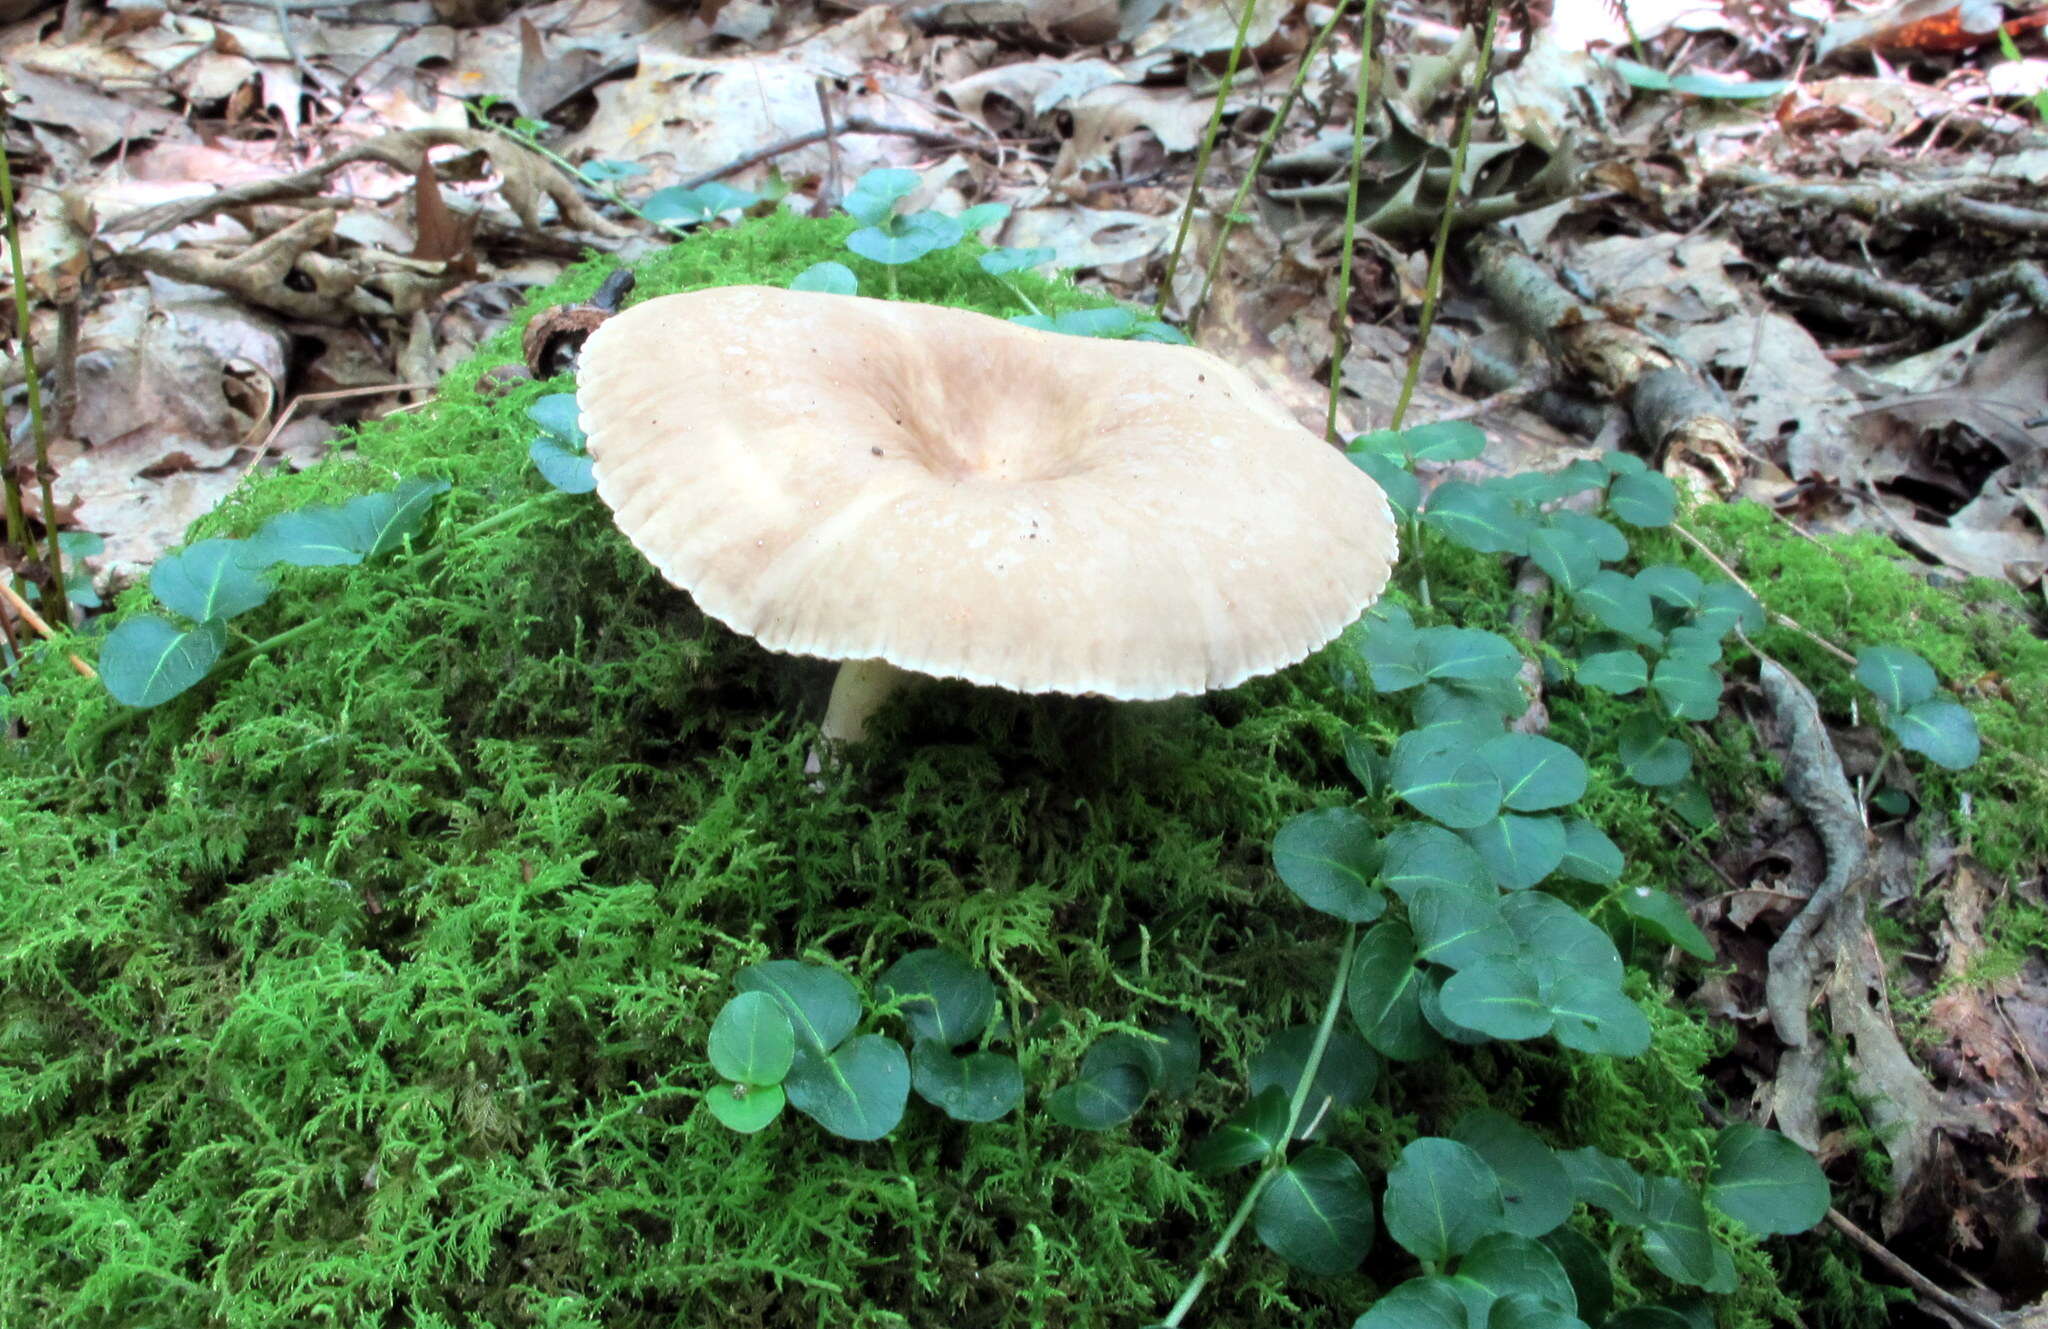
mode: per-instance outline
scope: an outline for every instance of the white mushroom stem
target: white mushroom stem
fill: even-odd
[[[836,676],[822,728],[822,738],[833,744],[857,742],[864,738],[867,722],[912,675],[882,659],[843,661]]]

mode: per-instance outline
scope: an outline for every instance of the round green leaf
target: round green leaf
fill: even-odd
[[[1542,1237],[1568,1220],[1574,1204],[1570,1178],[1556,1153],[1536,1135],[1502,1112],[1487,1107],[1466,1113],[1451,1130],[1450,1137],[1472,1148],[1493,1170],[1500,1182],[1507,1214],[1506,1230],[1528,1238]]]
[[[1440,742],[1456,741],[1475,747],[1505,730],[1505,714],[1520,714],[1527,702],[1517,679],[1477,684],[1461,682],[1425,683],[1413,703],[1414,723],[1410,733],[1418,735],[1417,741]]]
[[[1390,766],[1390,784],[1396,795],[1427,816],[1455,829],[1481,825],[1496,816],[1502,793],[1499,779],[1463,735],[1437,736],[1410,732],[1396,742]]]
[[[1485,958],[1457,972],[1444,982],[1440,998],[1444,1015],[1460,1025],[1500,1040],[1520,1040],[1538,1037],[1551,1030],[1552,1014],[1542,1001],[1536,978],[1515,956],[1497,955]]]
[[[1566,1270],[1553,1253],[1538,1240],[1503,1229],[1478,1239],[1457,1267],[1457,1278],[1480,1285],[1498,1301],[1527,1297],[1570,1316],[1578,1310],[1575,1290]],[[1499,1319],[1497,1311],[1488,1328],[1494,1329]]]
[[[1447,887],[1424,887],[1415,892],[1410,902],[1410,923],[1414,930],[1419,959],[1459,970],[1491,956],[1512,954],[1517,948],[1516,940],[1502,918],[1498,897]]]
[[[947,1049],[978,1039],[995,1011],[996,993],[990,978],[962,957],[947,951],[927,948],[911,952],[894,962],[876,983],[877,996],[897,999],[916,1043],[934,1039]]]
[[[1190,1154],[1189,1164],[1197,1172],[1215,1173],[1262,1161],[1285,1146],[1286,1119],[1290,1103],[1289,1091],[1280,1085],[1273,1085],[1257,1095],[1227,1122],[1199,1143]]]
[[[1565,806],[1579,799],[1587,789],[1588,773],[1585,763],[1571,748],[1547,738],[1525,733],[1504,733],[1481,745],[1479,754],[1500,781],[1503,805],[1517,811],[1539,811]]]
[[[1646,686],[1649,678],[1648,668],[1642,656],[1634,650],[1617,650],[1592,654],[1579,661],[1574,675],[1580,684],[1617,695],[1628,695]]]
[[[1563,507],[1546,515],[1545,524],[1575,538],[1601,562],[1617,562],[1629,556],[1630,548],[1627,538],[1617,527],[1599,518]],[[1589,488],[1603,488],[1607,477],[1596,469],[1590,473],[1586,483]]]
[[[1376,1085],[1380,1070],[1379,1056],[1356,1036],[1341,1030],[1332,1031],[1310,1088],[1295,1138],[1310,1139],[1326,1125],[1331,1115],[1363,1103]],[[1251,1090],[1256,1095],[1276,1086],[1292,1097],[1299,1084],[1317,1031],[1314,1026],[1302,1025],[1279,1031],[1253,1058],[1248,1069]]]
[[[1420,506],[1421,492],[1419,480],[1395,458],[1371,449],[1355,449],[1347,454],[1351,462],[1373,479],[1385,494],[1397,517],[1407,519]]]
[[[1339,807],[1302,813],[1289,821],[1274,838],[1274,866],[1283,883],[1307,906],[1349,922],[1371,922],[1386,910],[1386,899],[1372,884],[1380,869],[1382,851],[1369,821],[1353,809]]]
[[[1402,432],[1402,441],[1408,455],[1415,461],[1439,464],[1475,459],[1483,453],[1487,441],[1484,430],[1468,421],[1441,421],[1412,427]]]
[[[1611,475],[1622,475],[1641,474],[1648,470],[1648,464],[1641,458],[1633,454],[1617,450],[1610,450],[1602,454],[1597,462]]]
[[[1347,990],[1347,1005],[1355,1024],[1370,1045],[1386,1056],[1398,1060],[1419,1060],[1440,1050],[1441,1042],[1425,1024],[1419,1004],[1419,989],[1422,972],[1415,966],[1418,959],[1411,930],[1399,923],[1381,922],[1363,935],[1355,952]]]
[[[1645,1180],[1645,1219],[1644,1253],[1658,1270],[1675,1281],[1704,1287],[1715,1280],[1717,1244],[1711,1233],[1708,1216],[1698,1195],[1686,1184],[1670,1177],[1652,1177]]]
[[[1694,656],[1668,656],[1657,663],[1652,676],[1652,689],[1665,704],[1675,719],[1701,721],[1713,719],[1719,713],[1723,682],[1717,672]]]
[[[965,230],[971,233],[982,231],[1008,218],[1012,210],[1008,203],[990,202],[969,206],[959,213],[957,219]]]
[[[1601,1329],[1698,1329],[1696,1323],[1677,1310],[1661,1305],[1644,1305],[1626,1309],[1615,1314],[1605,1322]]]
[[[1920,702],[1903,713],[1888,716],[1888,724],[1903,746],[1948,769],[1965,769],[1975,764],[1981,753],[1980,738],[1974,719],[1967,709],[1952,700],[1938,699]]]
[[[304,567],[355,565],[363,561],[365,550],[359,543],[360,535],[353,522],[337,507],[317,506],[280,514],[267,521],[239,552],[240,561],[250,570],[261,570],[278,563]]]
[[[1610,981],[1596,975],[1562,973],[1548,994],[1555,1020],[1552,1032],[1559,1044],[1581,1051],[1612,1056],[1636,1056],[1647,1050],[1652,1036],[1650,1024],[1636,1003]]]
[[[536,399],[527,409],[527,417],[547,435],[557,439],[573,452],[582,452],[588,442],[580,425],[580,413],[575,393],[570,392],[548,394]]]
[[[978,262],[984,272],[994,276],[1002,276],[1036,267],[1053,261],[1057,256],[1057,250],[1049,247],[1010,248],[1006,247],[988,251],[978,256]]]
[[[1446,1041],[1466,1046],[1477,1046],[1493,1041],[1492,1036],[1457,1023],[1444,1013],[1440,995],[1448,971],[1436,968],[1425,969],[1419,992],[1419,1003],[1425,1021],[1432,1030]]]
[[[1905,711],[1934,695],[1940,683],[1933,675],[1933,666],[1908,649],[1894,645],[1873,645],[1855,653],[1855,680],[1878,694],[1878,699],[1895,711]]]
[[[1379,881],[1407,903],[1419,888],[1433,885],[1460,888],[1485,893],[1494,889],[1490,873],[1480,855],[1454,833],[1439,826],[1421,822],[1403,822],[1382,841],[1382,860]]]
[[[658,224],[686,226],[706,222],[726,212],[744,209],[759,201],[759,196],[713,180],[695,188],[671,186],[654,191],[638,203],[639,210],[649,220]]]
[[[1653,600],[1684,609],[1695,609],[1701,605],[1704,588],[1703,580],[1696,574],[1681,566],[1669,564],[1657,564],[1642,570],[1635,575],[1634,582]]]
[[[162,618],[144,615],[128,618],[113,628],[100,645],[99,674],[109,693],[122,704],[140,708],[154,707],[175,697],[204,678],[222,654],[226,640],[225,628],[218,622],[206,623],[187,631]]]
[[[1592,977],[1619,986],[1626,971],[1616,947],[1607,933],[1565,902],[1545,892],[1528,891],[1501,900],[1500,914],[1539,978],[1545,979],[1547,988],[1559,973]]]
[[[1532,531],[1528,538],[1529,557],[1552,581],[1559,589],[1575,594],[1583,592],[1601,569],[1598,556],[1573,533],[1553,526],[1541,526]]]
[[[1601,1324],[1612,1305],[1614,1289],[1605,1251],[1581,1233],[1571,1227],[1559,1227],[1541,1236],[1542,1244],[1557,1258],[1573,1286],[1579,1315],[1587,1324]],[[1613,1329],[1613,1322],[1609,1321],[1604,1329]]]
[[[1425,681],[1420,660],[1419,636],[1408,613],[1401,606],[1383,603],[1366,614],[1344,636],[1357,649],[1369,668],[1375,692],[1396,692],[1417,686]]]
[[[1644,632],[1652,627],[1654,619],[1653,607],[1648,593],[1630,578],[1611,569],[1603,569],[1592,576],[1575,596],[1575,604],[1606,629],[1631,637]]]
[[[1525,660],[1518,647],[1502,636],[1485,630],[1435,626],[1416,634],[1422,671],[1428,680],[1457,680],[1474,682],[1511,681],[1519,676]]]
[[[1546,1299],[1530,1293],[1511,1293],[1494,1302],[1490,1308],[1487,1329],[1587,1329],[1585,1323],[1575,1315],[1559,1308]]]
[[[1618,476],[1609,488],[1607,500],[1609,509],[1624,521],[1639,527],[1658,527],[1669,525],[1676,517],[1676,493],[1671,481],[1660,473],[1646,471],[1638,474]]]
[[[968,1122],[989,1122],[1001,1118],[1022,1103],[1025,1091],[1021,1068],[1012,1057],[986,1050],[957,1057],[939,1040],[921,1040],[915,1045],[911,1058],[911,1084],[920,1097],[940,1108],[952,1119]]]
[[[841,201],[841,206],[847,213],[869,226],[878,225],[892,214],[895,204],[917,188],[919,178],[916,172],[898,168],[877,168],[863,174]]]
[[[1407,1280],[1375,1302],[1352,1324],[1352,1329],[1472,1329],[1465,1302],[1450,1279],[1439,1275]]]
[[[1711,626],[1724,633],[1738,627],[1745,632],[1757,632],[1765,625],[1764,609],[1752,594],[1732,582],[1718,582],[1709,585],[1702,591],[1695,621],[1703,626]]]
[[[208,538],[160,559],[151,571],[150,589],[166,607],[196,622],[225,620],[260,606],[268,598],[272,587],[260,574],[240,564],[241,541]]]
[[[373,558],[394,551],[421,528],[435,498],[451,489],[453,484],[445,479],[430,477],[412,477],[401,481],[392,491],[363,495],[342,505],[341,514],[353,527],[356,548],[366,558]]]
[[[1694,623],[1673,628],[1665,639],[1664,652],[1667,661],[1685,658],[1702,665],[1718,663],[1723,656],[1722,641],[1725,634],[1711,627]]]
[[[1153,1091],[1170,1098],[1184,1097],[1194,1091],[1200,1062],[1200,1039],[1192,1019],[1184,1013],[1177,1013],[1149,1030],[1154,1057],[1150,1083]]]
[[[1824,1218],[1830,1202],[1828,1181],[1808,1152],[1780,1133],[1737,1122],[1722,1129],[1714,1144],[1714,1165],[1706,1197],[1723,1212],[1755,1233],[1788,1235],[1806,1231]]]
[[[886,1135],[900,1121],[907,1102],[910,1084],[909,1061],[900,1043],[873,1034],[854,1037],[824,1057],[801,1045],[790,1075],[783,1081],[791,1106],[813,1118],[828,1132],[850,1140],[874,1140]]]
[[[865,227],[850,234],[844,243],[851,252],[870,261],[892,266],[913,262],[930,253],[950,248],[960,242],[965,233],[957,220],[935,212],[927,211],[892,219],[880,225]]]
[[[1378,794],[1385,785],[1387,763],[1372,741],[1361,732],[1354,731],[1345,735],[1343,746],[1346,767],[1358,782],[1363,793],[1369,796]]]
[[[763,992],[775,998],[791,1020],[798,1046],[821,1057],[843,1042],[859,1022],[859,1000],[852,983],[833,970],[796,961],[778,960],[747,966],[735,976],[735,985],[741,992]]]
[[[1693,921],[1683,904],[1667,893],[1643,886],[1638,886],[1623,891],[1617,898],[1622,910],[1658,940],[1676,946],[1703,961],[1712,962],[1715,954],[1706,936]]]
[[[776,999],[763,991],[742,992],[726,1003],[714,1021],[709,1036],[709,1056],[715,1071],[726,1079],[748,1085],[772,1085],[781,1082],[790,1071],[795,1051],[795,1035],[790,1019]]]
[[[529,448],[529,458],[546,482],[558,491],[571,494],[589,493],[595,490],[594,460],[586,454],[571,451],[554,438],[543,436],[534,438]]]
[[[1460,831],[1462,836],[1475,849],[1498,885],[1509,891],[1522,891],[1545,879],[1563,863],[1568,841],[1562,820],[1556,817],[1534,817],[1504,814],[1484,824]]]
[[[1516,511],[1512,502],[1500,494],[1463,481],[1447,481],[1432,490],[1423,520],[1458,544],[1482,553],[1525,555],[1529,549],[1531,522]]]
[[[1261,1241],[1291,1265],[1309,1273],[1329,1276],[1347,1273],[1359,1267],[1374,1235],[1374,1215],[1370,1189],[1357,1164],[1343,1152],[1317,1145],[1303,1151],[1274,1175],[1253,1208],[1253,1226]]]
[[[1045,1100],[1046,1111],[1057,1121],[1072,1128],[1093,1131],[1107,1130],[1131,1118],[1142,1104],[1148,1090],[1147,1078],[1136,1066],[1115,1064],[1093,1077],[1086,1076],[1057,1090]]]
[[[1647,1222],[1645,1181],[1641,1175],[1625,1161],[1590,1146],[1558,1155],[1571,1179],[1574,1199],[1604,1210],[1620,1223],[1640,1227]]]
[[[858,293],[858,279],[852,270],[842,263],[828,260],[813,264],[788,283],[788,289],[851,296]]]
[[[1607,884],[1617,880],[1625,864],[1624,856],[1608,836],[1591,822],[1583,818],[1572,818],[1565,822],[1566,849],[1558,871],[1571,879],[1599,884]]]
[[[1690,774],[1693,758],[1691,749],[1682,741],[1666,732],[1663,722],[1654,712],[1642,711],[1623,721],[1618,734],[1617,751],[1625,774],[1636,783],[1649,787],[1660,787],[1676,784]]]
[[[771,1123],[781,1112],[786,1101],[785,1092],[780,1084],[734,1084],[717,1087],[706,1092],[704,1101],[714,1116],[726,1127],[742,1134],[756,1133]]]
[[[1468,1146],[1446,1138],[1424,1137],[1405,1146],[1399,1162],[1388,1171],[1384,1205],[1384,1223],[1390,1236],[1419,1260],[1436,1266],[1468,1250],[1482,1237],[1505,1228],[1507,1216],[1498,1178],[1482,1158]]]

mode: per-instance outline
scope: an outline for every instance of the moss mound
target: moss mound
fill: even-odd
[[[765,653],[700,616],[618,537],[595,497],[554,496],[479,531],[479,524],[547,491],[526,459],[533,388],[492,400],[475,392],[477,374],[514,356],[510,332],[445,385],[434,407],[363,430],[352,452],[307,473],[255,481],[194,534],[246,534],[270,514],[431,474],[454,481],[412,549],[360,567],[285,571],[270,604],[237,625],[258,639],[303,624],[296,639],[139,716],[46,658],[14,703],[27,737],[0,752],[0,1322],[60,1326],[481,1326],[1089,1325],[1153,1320],[1206,1252],[1242,1185],[1188,1172],[1183,1143],[1241,1105],[1247,1057],[1273,1029],[1310,1018],[1335,963],[1335,935],[1272,882],[1270,836],[1290,814],[1354,797],[1342,739],[1356,728],[1383,742],[1399,723],[1344,647],[1226,695],[1141,707],[934,687],[884,716],[879,737],[822,793],[800,774],[825,670]],[[1026,1015],[1027,1109],[993,1125],[964,1127],[918,1104],[890,1139],[854,1145],[789,1116],[760,1137],[736,1137],[701,1111],[705,1034],[739,967],[764,958],[809,958],[868,982],[897,954],[936,943],[988,966]],[[1497,1044],[1392,1076],[1377,1105],[1335,1122],[1334,1142],[1381,1169],[1407,1140],[1486,1099],[1555,1134],[1666,1170],[1704,1156],[1694,1093],[1720,1038],[1637,979],[1660,1033],[1651,1055],[1622,1063]],[[1188,1014],[1206,1050],[1200,1088],[1102,1136],[1061,1129],[1037,1109],[1095,1035]],[[780,283],[838,249],[850,223],[769,219],[681,244],[644,264],[636,297],[740,280]],[[1308,1279],[1246,1243],[1197,1312],[1210,1325],[1348,1324],[1374,1293],[1371,1278]],[[903,270],[903,297],[1022,313],[1013,291],[954,253]],[[1734,1320],[1755,1320],[1777,1296],[1763,1250],[1747,1246]],[[1047,312],[1100,303],[1056,282],[1018,280]],[[607,270],[592,262],[534,304],[587,296]],[[1610,827],[1634,855],[1664,839],[1652,822]]]

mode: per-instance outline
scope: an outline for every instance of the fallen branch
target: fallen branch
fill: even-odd
[[[1473,238],[1471,248],[1482,287],[1519,328],[1542,341],[1558,364],[1558,378],[1585,381],[1627,405],[1639,439],[1666,465],[1696,458],[1724,494],[1739,488],[1746,450],[1734,420],[1695,369],[1643,331],[1620,322],[1571,294],[1539,263],[1498,232],[1487,231]]]

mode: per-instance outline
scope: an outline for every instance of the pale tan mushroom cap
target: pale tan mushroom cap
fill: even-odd
[[[605,321],[583,348],[577,397],[601,496],[632,543],[707,613],[774,650],[841,660],[879,658],[906,670],[1017,690],[1153,699],[1228,687],[1300,660],[1338,634],[1381,594],[1396,553],[1395,523],[1380,487],[1222,360],[1193,348],[1068,337],[950,308],[758,287],[724,287],[648,300]]]

